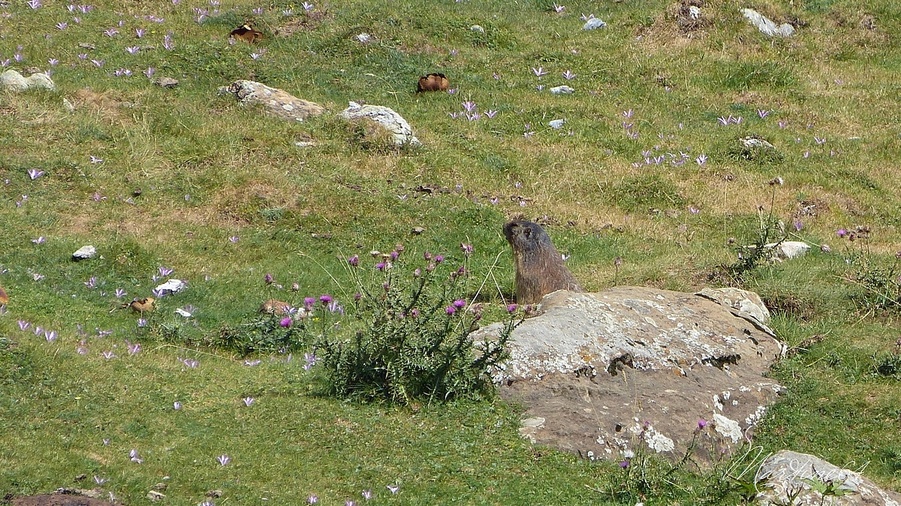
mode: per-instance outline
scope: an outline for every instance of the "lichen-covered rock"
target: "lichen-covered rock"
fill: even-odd
[[[710,462],[709,450],[728,450],[750,436],[765,410],[777,397],[782,387],[764,376],[770,365],[782,352],[782,344],[752,320],[744,317],[732,306],[737,303],[756,319],[766,319],[765,308],[754,310],[751,295],[723,294],[724,304],[692,294],[637,287],[619,287],[596,293],[553,292],[543,298],[538,316],[528,319],[515,329],[508,344],[511,357],[494,373],[502,397],[527,406],[524,418],[544,419],[541,425],[524,428],[523,433],[534,441],[595,458],[623,459],[639,444],[677,459],[686,451],[699,428],[698,421],[705,420],[703,440],[709,443],[694,446],[696,461]],[[498,335],[499,324],[481,329],[475,340]]]
[[[26,78],[14,70],[10,69],[0,74],[0,89],[5,89],[15,92],[19,92],[31,89],[46,89],[52,91],[56,89],[55,85],[51,78],[45,73],[35,73]]]
[[[258,104],[274,115],[284,119],[302,121],[309,117],[320,115],[326,111],[322,106],[296,97],[282,90],[270,87],[258,82],[246,80],[239,80],[226,87],[219,87],[219,94],[232,94],[243,104]]]
[[[787,504],[798,506],[818,506],[822,505],[839,506],[901,506],[901,494],[880,489],[871,481],[863,477],[859,473],[838,467],[813,455],[784,450],[767,458],[760,466],[755,477],[758,493],[755,501],[762,506],[773,506]],[[831,486],[832,493],[823,494],[823,490]]]
[[[411,127],[405,119],[392,109],[384,106],[370,105],[362,105],[355,102],[351,101],[348,108],[343,111],[340,115],[342,118],[350,120],[361,119],[372,121],[386,130],[392,137],[395,145],[400,146],[406,145],[415,146],[421,145],[420,141],[414,135]]]

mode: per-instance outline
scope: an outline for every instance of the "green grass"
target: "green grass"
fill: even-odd
[[[629,488],[621,468],[531,446],[517,435],[519,409],[490,398],[404,408],[344,402],[320,395],[315,375],[284,355],[253,357],[263,361],[253,368],[228,351],[207,346],[222,328],[252,319],[263,300],[330,293],[346,302],[355,291],[343,259],[404,244],[415,255],[429,250],[459,261],[459,243],[473,243],[473,276],[487,281],[478,298],[496,310],[512,292],[512,259],[500,227],[510,217],[541,219],[584,287],[595,291],[623,283],[692,291],[708,284],[712,273],[736,260],[733,246],[754,240],[760,205],[789,225],[797,217],[804,225],[792,238],[809,241],[816,250],[803,259],[756,268],[744,280],[777,310],[774,326],[791,347],[819,334],[824,339],[777,365],[772,374],[789,389],[756,433],[763,452],[785,448],[816,453],[892,488],[900,489],[899,376],[886,367],[897,363],[898,307],[873,309],[845,260],[858,251],[888,269],[901,246],[901,195],[897,193],[898,107],[901,26],[891,0],[767,1],[756,6],[775,19],[796,17],[808,24],[794,38],[770,41],[740,19],[740,1],[707,2],[708,27],[687,37],[679,33],[667,2],[569,3],[560,15],[545,1],[346,2],[317,4],[311,13],[285,1],[260,5],[241,0],[225,3],[198,24],[193,8],[213,10],[209,2],[101,2],[88,13],[71,13],[57,1],[33,10],[21,1],[0,8],[0,59],[18,70],[51,67],[58,91],[0,95],[0,224],[0,283],[11,299],[0,320],[0,493],[26,494],[92,484],[94,475],[127,504],[138,504],[162,480],[172,504],[199,504],[208,490],[222,489],[218,504],[298,504],[313,492],[332,505],[372,488],[378,501],[402,504],[559,504],[717,502],[710,492],[719,474],[679,474],[679,487]],[[393,107],[408,120],[424,146],[396,151],[361,145],[348,126],[333,117],[351,100]],[[300,123],[278,121],[216,93],[217,87],[252,78],[328,107],[329,114]],[[150,293],[161,265],[189,283],[188,291],[162,299],[144,328],[119,304]],[[751,162],[733,154],[737,138],[756,134],[775,145],[780,156]],[[417,76],[437,70],[448,75],[456,94],[414,94]],[[267,35],[260,45],[228,44],[226,34],[248,19]],[[834,231],[862,225],[873,230],[866,242],[838,239]],[[142,73],[148,68],[181,81],[175,89],[157,88]],[[582,32],[579,14],[592,12],[610,25],[604,30]],[[69,255],[84,244],[95,244],[101,257],[76,264]],[[451,118],[464,101],[475,101],[482,119]],[[545,88],[566,83],[578,90],[571,96],[552,96]],[[53,343],[31,332],[36,325],[59,333]],[[196,317],[184,321],[173,310],[191,304]],[[299,149],[294,142],[310,136],[318,145]],[[366,46],[352,38],[363,31],[374,37]],[[178,358],[197,358],[201,366],[188,369]],[[128,460],[133,447],[145,458],[142,465]],[[554,118],[567,120],[560,131],[546,125]],[[396,483],[402,492],[392,497],[384,486]],[[129,356],[126,341],[144,346]],[[266,272],[283,288],[265,286]],[[233,460],[225,467],[215,460],[224,453]],[[871,14],[875,31],[860,23]],[[730,114],[739,124],[719,125]],[[29,168],[45,172],[32,181]],[[174,48],[162,47],[169,32]]]

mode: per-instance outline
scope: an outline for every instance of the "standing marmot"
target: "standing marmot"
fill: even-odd
[[[551,240],[542,227],[535,223],[527,221],[515,220],[504,225],[504,234],[512,248],[516,270],[515,283],[516,299],[519,304],[532,304],[540,302],[543,296],[554,291],[563,289],[580,292],[583,290],[565,265],[561,255],[552,244]]]

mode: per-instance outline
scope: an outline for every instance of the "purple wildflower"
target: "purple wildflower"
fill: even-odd
[[[224,466],[228,464],[231,460],[231,459],[228,455],[224,454],[219,456],[216,460],[218,461],[221,466]]]
[[[356,268],[359,264],[359,259],[358,255],[353,255],[352,257],[348,258],[347,263],[348,261],[348,264]]]
[[[290,327],[292,325],[293,321],[291,317],[289,316],[285,316],[279,323],[281,327],[286,328]]]
[[[304,356],[305,362],[304,369],[307,370],[311,369],[317,363],[318,359],[314,353],[305,353]]]
[[[245,397],[242,399],[246,407],[250,407],[255,401],[255,397],[247,396],[249,397]]]

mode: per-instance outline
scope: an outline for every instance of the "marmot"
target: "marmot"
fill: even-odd
[[[441,73],[431,73],[426,76],[423,76],[419,78],[417,89],[417,93],[429,91],[447,91],[449,86],[449,81],[445,75]]]
[[[553,245],[550,238],[540,225],[529,221],[515,220],[504,225],[503,232],[512,248],[515,266],[515,285],[516,299],[519,304],[532,304],[539,303],[544,295],[562,289],[579,292],[584,291],[565,265],[561,255]]]
[[[249,44],[259,42],[263,37],[262,33],[254,29],[249,24],[245,24],[230,32],[229,37],[237,39]]]

